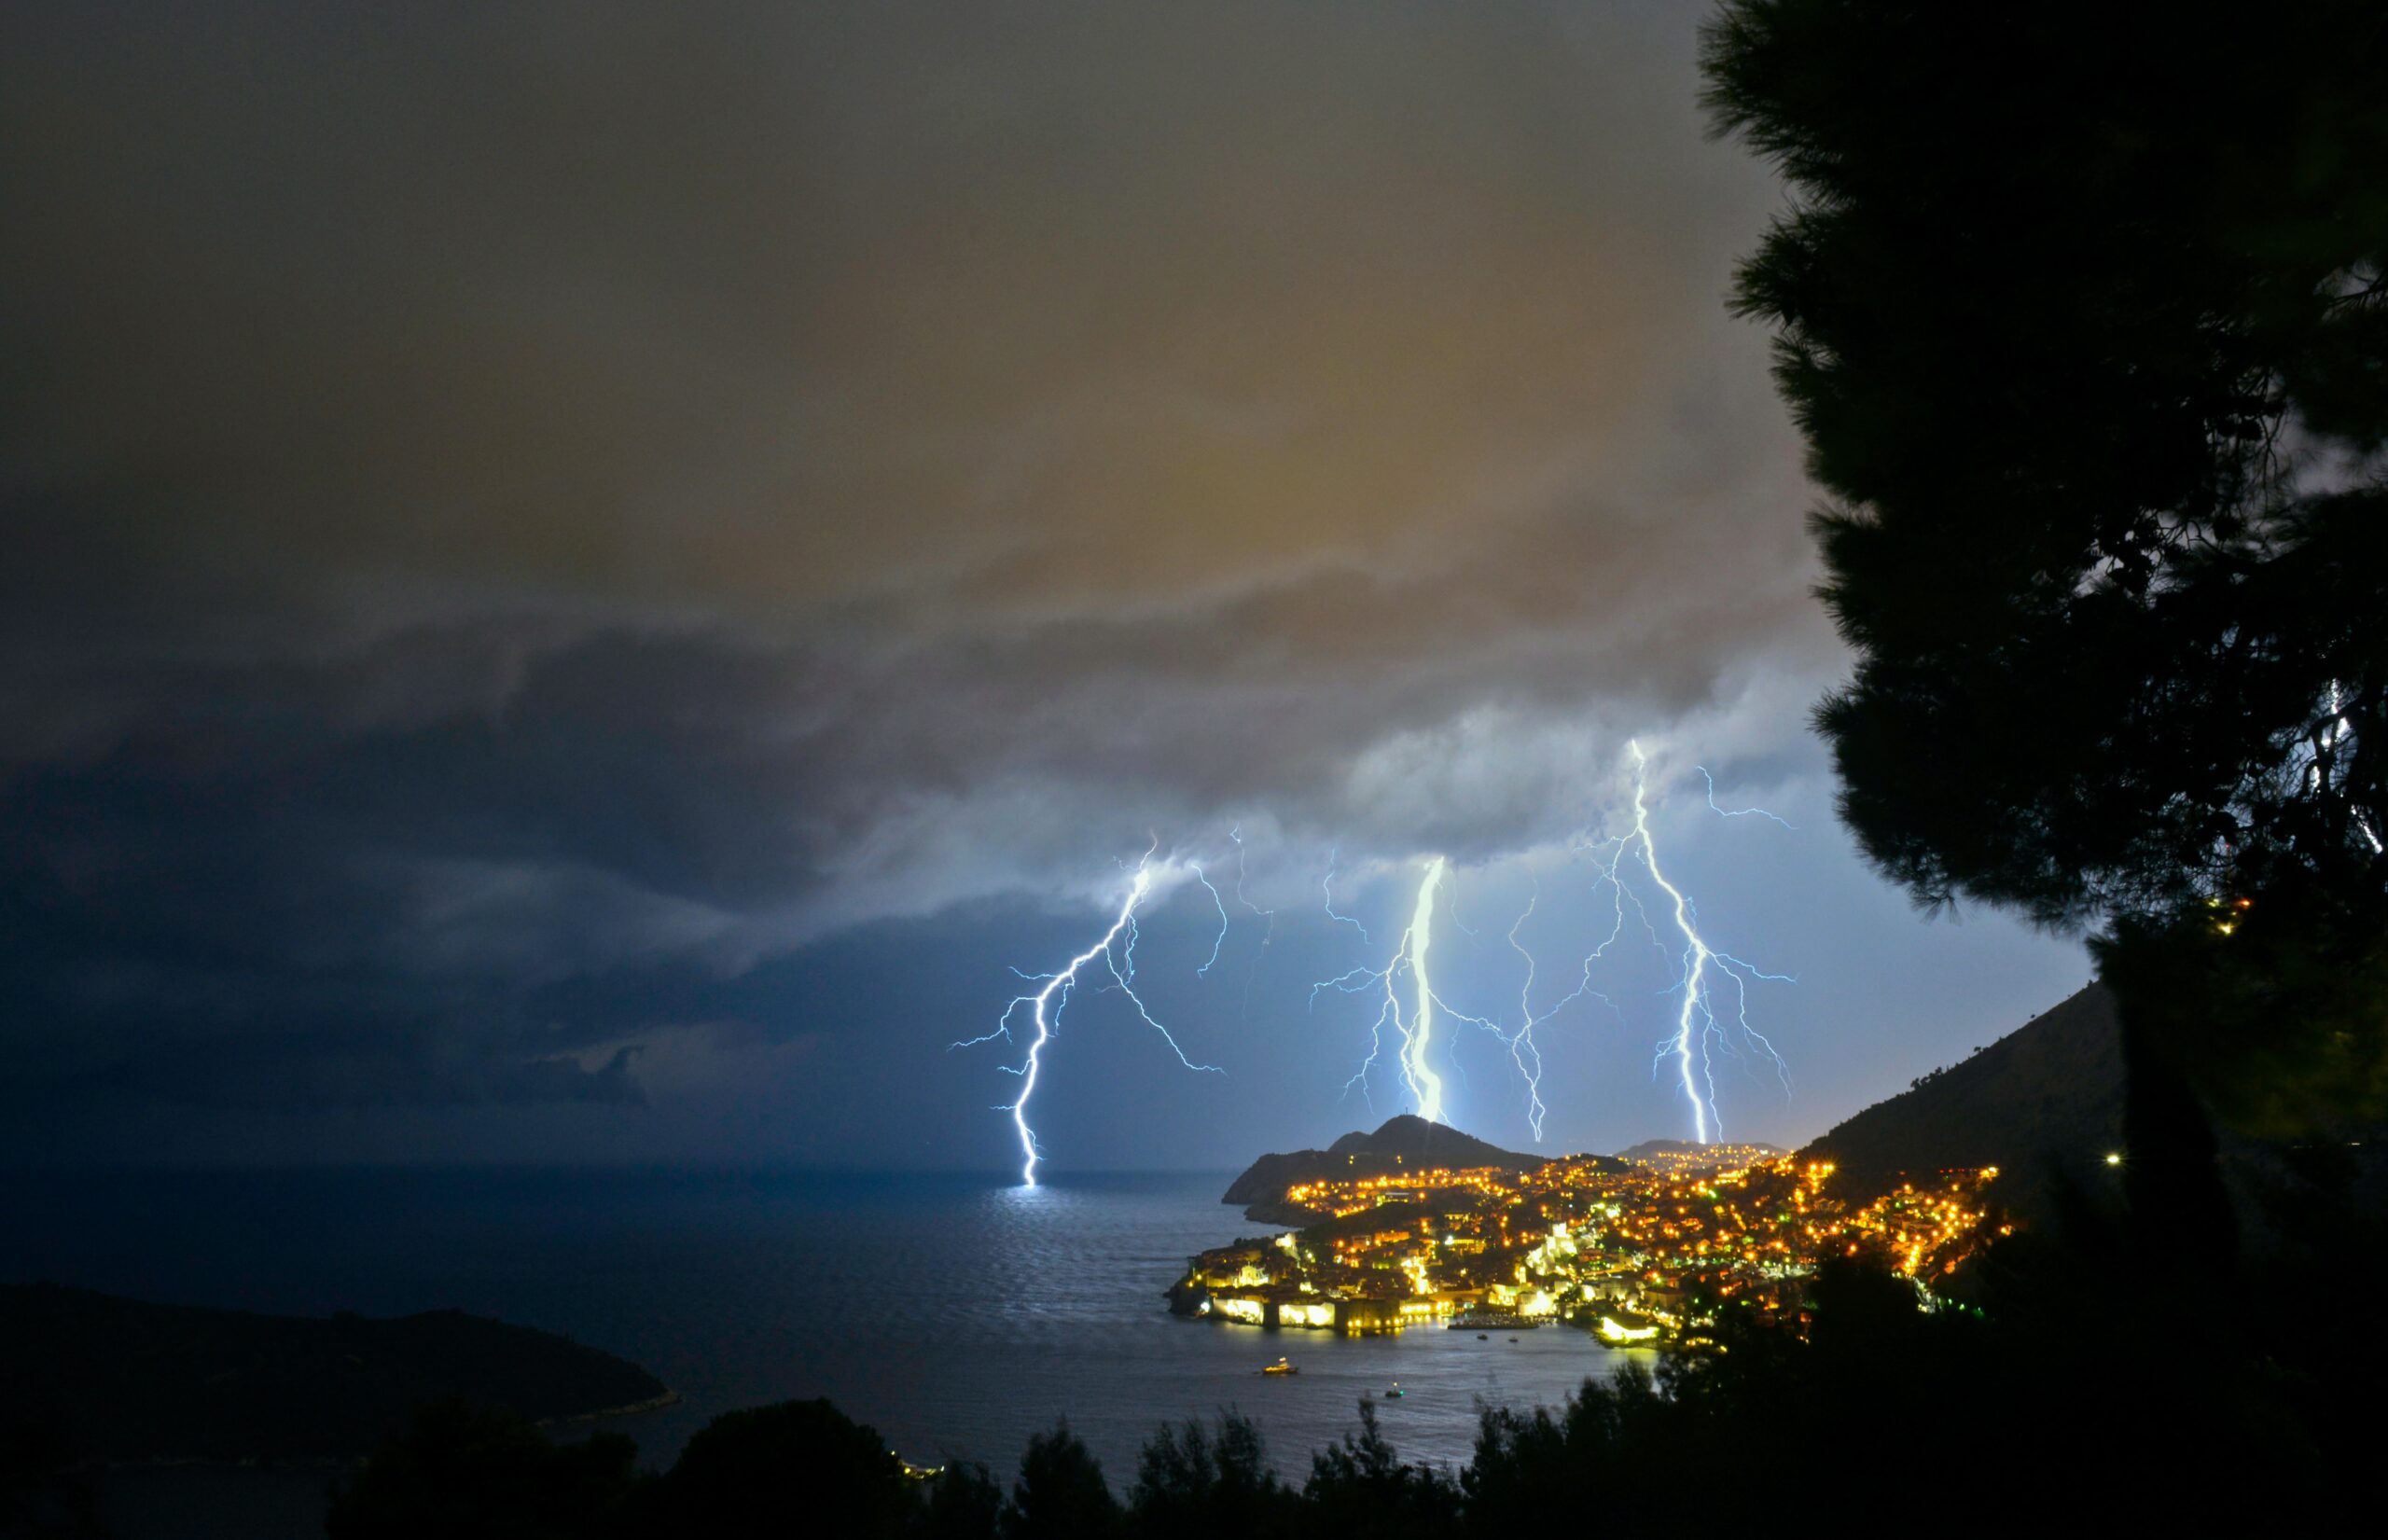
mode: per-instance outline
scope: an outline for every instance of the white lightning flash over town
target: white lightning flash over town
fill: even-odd
[[[1416,1102],[1419,1115],[1430,1122],[1443,1122],[1443,1082],[1426,1058],[1432,1045],[1435,996],[1427,966],[1436,896],[1449,869],[1446,858],[1437,855],[1429,863],[1416,898],[1410,922],[1404,935],[1407,966],[1415,990],[1410,1020],[1403,1033],[1402,1078]]]
[[[1679,1006],[1674,1032],[1659,1045],[1653,1070],[1669,1057],[1694,1114],[1695,1142],[1707,1145],[1722,1133],[1715,1105],[1713,1052],[1738,1053],[1744,1045],[1776,1071],[1787,1095],[1790,1089],[1787,1068],[1769,1040],[1751,1026],[1747,1017],[1747,982],[1757,979],[1793,983],[1790,976],[1770,974],[1711,947],[1698,929],[1696,905],[1662,872],[1649,825],[1646,800],[1646,756],[1636,740],[1628,743],[1636,768],[1632,798],[1634,825],[1627,842],[1638,847],[1644,866],[1670,903],[1673,922],[1684,941]],[[1715,1009],[1713,977],[1721,977],[1734,985],[1735,1002],[1729,1034]]]
[[[1321,991],[1333,990],[1345,994],[1378,992],[1379,1010],[1370,1023],[1369,1052],[1344,1089],[1359,1089],[1365,1101],[1368,1096],[1368,1077],[1382,1052],[1385,1029],[1390,1026],[1401,1040],[1395,1059],[1398,1076],[1419,1116],[1430,1121],[1442,1121],[1442,1084],[1424,1056],[1431,1044],[1435,999],[1425,964],[1431,945],[1435,897],[1448,871],[1448,859],[1439,855],[1430,858],[1413,904],[1411,916],[1388,961],[1381,967],[1358,966],[1312,986],[1310,1000],[1313,1009]],[[1409,986],[1410,1003],[1405,1007],[1403,994],[1405,976]]]
[[[1673,1075],[1691,1107],[1694,1141],[1706,1145],[1721,1137],[1714,1073],[1715,1056],[1752,1057],[1771,1067],[1787,1095],[1791,1089],[1787,1068],[1772,1043],[1748,1020],[1748,985],[1753,981],[1796,982],[1790,975],[1770,973],[1712,946],[1701,932],[1696,903],[1664,872],[1650,823],[1647,757],[1637,741],[1628,741],[1633,766],[1631,830],[1581,843],[1600,863],[1596,891],[1605,890],[1611,899],[1612,923],[1606,934],[1584,954],[1576,988],[1539,1013],[1531,1003],[1536,963],[1517,934],[1536,909],[1532,900],[1510,930],[1510,945],[1526,960],[1526,978],[1520,989],[1520,1026],[1509,1035],[1514,1061],[1527,1083],[1529,1123],[1536,1142],[1541,1140],[1546,1111],[1540,1087],[1542,1059],[1533,1033],[1576,1001],[1591,997],[1623,1017],[1614,998],[1592,986],[1593,970],[1623,935],[1629,903],[1652,944],[1676,956],[1676,977],[1667,994],[1676,1002],[1672,1029],[1659,1043],[1652,1063],[1654,1075],[1672,1060]],[[1642,897],[1627,879],[1629,855],[1655,887],[1681,944],[1679,950],[1662,939]],[[1762,808],[1728,810],[1715,803],[1714,777],[1701,766],[1708,808],[1727,818],[1757,815],[1791,830],[1787,821]],[[1731,1009],[1720,1016],[1715,994],[1720,979],[1733,990]]]
[[[1442,853],[1426,857],[1397,940],[1381,964],[1360,964],[1310,987],[1311,1008],[1324,992],[1372,997],[1368,1052],[1343,1088],[1367,1099],[1390,1045],[1393,1073],[1410,1109],[1431,1123],[1450,1121],[1443,1066],[1460,1067],[1441,1024],[1474,1026],[1501,1040],[1524,1088],[1526,1121],[1535,1143],[1544,1139],[1549,1109],[1544,1093],[1545,1045],[1536,1035],[1580,1001],[1594,1001],[1625,1023],[1622,990],[1596,987],[1595,975],[1633,923],[1670,962],[1669,1022],[1651,1061],[1689,1103],[1693,1139],[1704,1145],[1722,1137],[1715,1075],[1718,1060],[1762,1062],[1790,1092],[1789,1071],[1771,1042],[1749,1020],[1751,984],[1796,981],[1788,975],[1768,972],[1712,944],[1701,929],[1697,902],[1665,869],[1653,828],[1648,756],[1631,740],[1631,825],[1619,833],[1576,836],[1568,849],[1591,860],[1594,897],[1607,895],[1607,924],[1581,955],[1566,992],[1537,1008],[1534,993],[1545,974],[1523,933],[1542,905],[1540,879],[1506,936],[1522,965],[1515,1026],[1456,1008],[1438,991],[1431,967],[1437,913],[1452,902],[1453,863]],[[1136,991],[1138,916],[1164,885],[1189,881],[1204,889],[1217,920],[1217,931],[1195,976],[1205,978],[1219,961],[1231,920],[1226,895],[1197,861],[1156,858],[1157,843],[1137,864],[1106,931],[1055,972],[1019,976],[1039,986],[1008,1001],[992,1031],[953,1047],[1027,1039],[1024,1061],[1001,1067],[1022,1081],[1018,1098],[1007,1104],[1022,1153],[1022,1181],[1034,1186],[1043,1157],[1028,1113],[1063,1011],[1094,964],[1189,1070],[1224,1073],[1192,1060]],[[1239,825],[1228,832],[1236,857],[1235,904],[1263,919],[1265,948],[1278,913],[1247,895],[1245,849]],[[1368,930],[1355,915],[1337,910],[1333,888],[1340,853],[1331,852],[1320,884],[1326,919],[1368,941]],[[1789,830],[1793,825],[1767,809],[1721,807],[1712,774],[1700,766],[1706,807],[1726,819],[1758,816]]]
[[[1696,902],[1666,873],[1652,826],[1647,757],[1635,740],[1627,745],[1633,761],[1631,827],[1622,833],[1571,841],[1572,849],[1591,854],[1596,874],[1594,895],[1607,894],[1610,923],[1581,957],[1572,988],[1538,1009],[1534,997],[1542,971],[1522,933],[1541,904],[1538,885],[1506,936],[1523,965],[1514,1028],[1456,1009],[1437,991],[1427,965],[1437,899],[1451,868],[1442,856],[1430,861],[1399,942],[1382,966],[1359,966],[1312,986],[1312,1006],[1324,991],[1377,997],[1368,1056],[1344,1089],[1367,1091],[1390,1028],[1398,1039],[1397,1078],[1419,1117],[1445,1121],[1444,1084],[1430,1060],[1437,1017],[1484,1028],[1502,1039],[1525,1089],[1527,1124],[1536,1143],[1543,1139],[1548,1110],[1543,1092],[1544,1057],[1536,1034],[1581,1000],[1596,1001],[1624,1021],[1617,998],[1595,985],[1595,972],[1626,933],[1630,910],[1651,944],[1671,958],[1675,978],[1664,993],[1673,1004],[1669,1029],[1658,1046],[1653,1073],[1665,1066],[1691,1106],[1693,1137],[1704,1145],[1721,1136],[1714,1074],[1717,1058],[1756,1060],[1771,1069],[1788,1093],[1789,1073],[1771,1043],[1750,1020],[1748,992],[1753,981],[1793,982],[1789,975],[1768,972],[1710,944],[1701,928]],[[1714,778],[1701,767],[1706,806],[1726,819],[1756,815],[1790,830],[1787,821],[1763,808],[1726,809],[1715,802]],[[1636,885],[1650,889],[1659,921]],[[1329,904],[1329,919],[1344,920]],[[1717,996],[1729,989],[1729,1006]]]
[[[1454,1008],[1437,992],[1428,967],[1436,912],[1451,868],[1447,856],[1430,857],[1412,902],[1410,917],[1387,962],[1381,967],[1359,966],[1312,985],[1309,998],[1313,1010],[1321,992],[1331,990],[1345,994],[1376,992],[1380,1004],[1370,1025],[1369,1052],[1345,1086],[1346,1094],[1356,1088],[1368,1100],[1368,1078],[1381,1054],[1388,1026],[1400,1039],[1395,1061],[1398,1080],[1418,1116],[1431,1122],[1447,1122],[1443,1081],[1429,1056],[1436,1050],[1435,1026],[1437,1014],[1482,1029],[1508,1043],[1509,1037],[1494,1021]]]

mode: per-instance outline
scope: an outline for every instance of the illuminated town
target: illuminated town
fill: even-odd
[[[1980,1244],[2011,1228],[1984,1198],[1996,1168],[1951,1170],[1868,1200],[1833,1190],[1833,1167],[1756,1147],[1717,1145],[1631,1163],[1575,1156],[1523,1172],[1491,1166],[1308,1181],[1286,1189],[1286,1202],[1324,1216],[1303,1229],[1202,1252],[1170,1293],[1174,1310],[1232,1323],[1374,1334],[1421,1326],[1579,1325],[1614,1344],[1695,1341],[1721,1309],[1736,1305],[1796,1329],[1802,1325],[1798,1290],[1784,1287],[1832,1256],[1877,1255],[1922,1288],[1952,1273]]]

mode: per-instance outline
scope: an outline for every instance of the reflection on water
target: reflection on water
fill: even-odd
[[[1030,1432],[1065,1414],[1119,1483],[1132,1478],[1134,1452],[1157,1422],[1237,1407],[1259,1420],[1281,1466],[1299,1478],[1310,1451],[1353,1426],[1356,1400],[1401,1381],[1406,1397],[1382,1404],[1385,1427],[1405,1455],[1455,1463],[1467,1457],[1477,1402],[1555,1403],[1584,1378],[1623,1360],[1568,1328],[1498,1334],[1416,1330],[1397,1338],[1348,1339],[1172,1318],[1161,1296],[1191,1252],[1259,1229],[1216,1200],[1228,1175],[1054,1176],[1037,1186],[961,1177],[514,1172],[107,1175],[12,1185],[5,1232],[25,1240],[7,1271],[164,1300],[285,1311],[396,1313],[451,1305],[564,1333],[646,1364],[686,1397],[682,1406],[615,1424],[637,1438],[647,1462],[667,1464],[689,1434],[718,1411],[787,1397],[826,1395],[915,1458],[970,1457],[1008,1471]],[[1293,1378],[1258,1375],[1282,1353],[1301,1367]]]

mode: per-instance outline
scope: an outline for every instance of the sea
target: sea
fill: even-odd
[[[1404,1458],[1456,1465],[1469,1456],[1480,1405],[1556,1406],[1589,1376],[1606,1376],[1631,1357],[1566,1326],[1486,1333],[1429,1328],[1364,1339],[1173,1316],[1162,1296],[1194,1251],[1274,1231],[1217,1200],[1233,1173],[1056,1174],[1033,1188],[993,1176],[596,1171],[359,1171],[18,1174],[0,1191],[0,1281],[49,1281],[159,1301],[289,1313],[391,1315],[450,1307],[563,1334],[642,1364],[682,1395],[679,1405],[604,1423],[637,1440],[643,1464],[666,1467],[693,1433],[719,1412],[790,1398],[826,1396],[917,1464],[977,1459],[1007,1478],[1030,1435],[1065,1418],[1124,1491],[1142,1445],[1159,1424],[1237,1409],[1257,1420],[1277,1466],[1298,1482],[1313,1451],[1354,1429],[1361,1398],[1376,1397],[1383,1427]],[[112,1470],[100,1480],[104,1519],[126,1540],[319,1535],[329,1471],[321,1467],[171,1465]],[[1283,1354],[1298,1374],[1261,1375]]]

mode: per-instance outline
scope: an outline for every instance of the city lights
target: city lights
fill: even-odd
[[[1215,1317],[1256,1325],[1376,1332],[1433,1324],[1577,1322],[1614,1345],[1681,1340],[1729,1307],[1752,1307],[1764,1318],[1800,1327],[1798,1280],[1828,1256],[1875,1255],[1926,1292],[1994,1235],[2011,1232],[1984,1200],[1996,1168],[1951,1169],[1873,1197],[1835,1187],[1835,1168],[1751,1145],[1673,1150],[1621,1169],[1616,1161],[1569,1157],[1523,1173],[1498,1167],[1444,1168],[1295,1184],[1284,1199],[1323,1217],[1296,1235],[1219,1248],[1191,1257],[1181,1292],[1209,1301]]]

